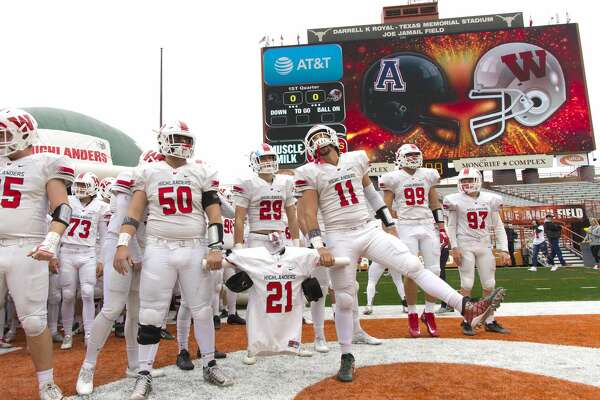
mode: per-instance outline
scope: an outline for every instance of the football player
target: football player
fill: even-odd
[[[138,240],[143,233],[143,224],[130,242],[129,247],[132,254],[133,265],[126,274],[117,273],[112,266],[122,222],[126,217],[132,194],[131,190],[133,183],[131,169],[120,173],[111,188],[110,212],[111,216],[102,250],[102,258],[106,267],[104,273],[103,306],[100,312],[95,318],[86,350],[86,355],[78,376],[76,387],[77,393],[81,395],[91,394],[93,390],[93,377],[98,355],[110,334],[113,324],[121,315],[126,305],[128,314],[125,323],[124,332],[128,364],[126,375],[136,377],[139,364],[139,358],[137,338],[139,313],[139,285],[142,256]],[[139,164],[162,161],[165,157],[152,150],[141,153]],[[155,377],[160,376],[160,370],[153,370],[151,374]]]
[[[218,191],[217,172],[207,165],[188,161],[194,154],[195,137],[183,121],[164,123],[158,131],[158,145],[166,160],[141,166],[134,171],[133,193],[127,217],[123,220],[113,267],[118,273],[126,274],[133,264],[128,247],[143,218],[144,210],[148,209],[145,240],[144,263],[140,280],[140,305],[138,341],[140,345],[140,363],[138,376],[130,400],[146,399],[152,388],[152,378],[150,374],[155,356],[152,345],[160,343],[161,326],[169,307],[174,287],[179,278],[182,295],[192,312],[196,340],[201,349],[204,381],[219,386],[230,386],[233,382],[218,366],[214,358],[215,336],[211,303],[214,283],[211,271],[222,268],[223,228]],[[200,260],[205,259],[208,267],[204,269]]]
[[[373,312],[373,302],[376,292],[376,287],[378,282],[386,269],[380,264],[373,261],[368,268],[368,280],[366,292],[367,294],[367,304],[363,313],[370,316]],[[406,300],[405,299],[405,291],[401,273],[396,270],[389,271],[398,293],[402,302],[403,312],[404,312]]]
[[[470,296],[474,282],[475,266],[477,266],[484,297],[495,291],[495,279],[496,261],[493,251],[492,231],[495,235],[496,249],[500,254],[500,262],[506,266],[510,261],[507,238],[503,223],[499,213],[502,206],[502,198],[498,195],[487,192],[481,192],[482,178],[480,172],[473,168],[463,168],[458,175],[458,193],[445,196],[443,204],[448,213],[447,226],[452,258],[459,268],[461,293],[466,296]],[[501,326],[494,318],[494,313],[490,312],[485,318],[484,325],[486,331],[507,334],[508,330]],[[463,319],[461,325],[464,335],[471,336],[475,334],[473,326]]]
[[[55,259],[61,236],[69,224],[72,211],[68,203],[67,186],[74,180],[74,170],[69,160],[50,153],[33,153],[32,144],[37,134],[37,122],[28,112],[18,109],[2,109],[0,113],[0,257],[0,309],[2,309],[8,290],[12,295],[18,316],[25,333],[30,354],[37,373],[40,399],[45,400],[63,399],[61,391],[53,381],[52,356],[52,338],[47,326],[47,303],[49,280],[48,261]],[[47,211],[51,209],[52,221],[48,227],[46,218]]]
[[[79,282],[83,306],[82,312],[86,346],[91,332],[91,326],[95,316],[94,297],[94,290],[96,283],[96,276],[102,273],[103,265],[100,255],[100,247],[96,245],[102,242],[107,231],[107,227],[103,219],[108,205],[96,197],[99,181],[94,173],[81,173],[75,178],[72,189],[73,195],[68,197],[72,212],[70,223],[65,234],[62,238],[60,250],[59,263],[60,286],[62,293],[62,304],[61,311],[64,333],[61,349],[71,349],[73,344],[72,329],[74,317],[77,286]]]
[[[413,255],[421,255],[425,267],[438,277],[440,273],[440,244],[439,240],[440,232],[444,232],[444,225],[443,214],[435,187],[439,182],[440,177],[436,169],[422,168],[423,158],[420,150],[415,144],[403,144],[396,152],[396,163],[399,169],[383,174],[380,180],[380,187],[384,193],[384,201],[389,209],[393,208],[397,215],[396,231],[398,235],[407,246]],[[411,337],[420,337],[419,319],[416,308],[417,289],[415,282],[407,277],[405,282],[406,300],[408,307],[408,330]],[[425,292],[425,307],[421,320],[425,325],[430,336],[437,337],[438,333],[434,313],[436,299]]]
[[[335,320],[337,335],[341,348],[341,365],[336,377],[343,382],[353,381],[354,359],[352,352],[353,321],[352,312],[356,294],[356,260],[363,256],[380,263],[386,268],[397,269],[414,280],[424,291],[441,299],[463,313],[466,319],[476,328],[500,302],[504,294],[504,289],[498,289],[485,299],[477,301],[462,296],[429,270],[423,268],[421,261],[397,238],[394,223],[388,208],[374,188],[368,175],[369,161],[365,151],[356,151],[340,154],[337,132],[327,126],[317,125],[310,129],[305,138],[306,156],[314,161],[296,169],[296,191],[303,194],[302,208],[307,227],[309,241],[320,254],[320,263],[325,266],[331,266],[335,257],[347,257],[354,262],[345,267],[333,268],[329,270],[336,298],[336,309]],[[327,247],[324,242],[317,220],[318,209],[322,212],[327,238]],[[380,222],[372,221],[366,204],[367,200],[370,204]],[[380,228],[382,222],[386,231]]]

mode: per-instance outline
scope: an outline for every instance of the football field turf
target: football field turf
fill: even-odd
[[[600,300],[600,272],[587,268],[559,268],[557,272],[552,272],[547,268],[538,268],[538,272],[530,272],[525,268],[498,268],[496,272],[496,284],[507,289],[506,302],[531,302],[554,301],[579,301]],[[399,305],[399,297],[394,284],[390,276],[382,276],[377,286],[377,292],[374,299],[374,305]],[[360,305],[366,305],[366,291],[368,276],[366,271],[357,273],[357,278],[360,285],[359,296]],[[446,269],[447,282],[454,288],[459,288],[459,276],[457,268]],[[478,276],[476,276],[473,296],[481,296],[481,288]],[[422,293],[419,293],[419,305],[424,302]]]

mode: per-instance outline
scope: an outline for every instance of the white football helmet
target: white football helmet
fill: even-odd
[[[481,145],[496,139],[504,133],[506,121],[512,118],[526,126],[536,126],[549,118],[566,100],[566,90],[564,74],[556,57],[546,50],[538,46],[528,43],[517,42],[499,45],[486,52],[477,63],[474,74],[474,86],[468,95],[472,99],[496,99],[500,105],[500,110],[489,114],[481,115],[470,120],[470,129],[474,140],[477,145]]]
[[[480,191],[482,184],[482,178],[481,174],[477,169],[473,168],[462,168],[458,175],[458,185],[457,185],[459,192],[467,194],[478,192]],[[468,182],[461,182],[465,179],[473,179]]]
[[[396,152],[396,163],[399,168],[405,168],[416,169],[422,167],[423,161],[422,153],[420,149],[414,144],[403,144]]]
[[[219,187],[219,192],[224,199],[231,205],[233,205],[233,193],[231,188],[227,187],[221,187],[220,189]]]
[[[195,140],[195,136],[189,129],[188,125],[182,121],[165,122],[158,131],[158,143],[160,153],[166,156],[170,156],[187,159],[191,158],[194,154]],[[183,137],[185,140],[181,140]]]
[[[250,166],[255,173],[260,174],[273,174],[277,173],[279,168],[278,161],[278,157],[276,152],[272,148],[269,144],[263,143],[260,148],[252,152],[249,157],[250,161]],[[273,157],[273,160],[269,159],[262,159],[268,157]]]
[[[110,199],[111,197],[112,192],[111,191],[112,185],[116,182],[116,178],[112,177],[107,177],[103,179],[99,182],[98,188],[98,192],[103,199]]]
[[[99,181],[97,177],[94,173],[90,172],[86,172],[78,174],[73,183],[72,188],[73,194],[78,198],[91,197],[95,195],[97,191],[99,185]]]
[[[145,150],[140,156],[138,165],[155,162],[162,161],[166,158],[165,157],[164,155],[156,151],[152,150]]]
[[[307,154],[307,159],[310,161],[317,160],[319,149],[331,145],[335,147],[339,152],[339,139],[335,130],[324,125],[315,125],[308,130],[304,142]]]
[[[38,126],[37,122],[31,114],[23,110],[14,108],[7,108],[0,110],[0,156],[7,156],[24,149],[28,148],[32,143],[37,134],[37,130]]]

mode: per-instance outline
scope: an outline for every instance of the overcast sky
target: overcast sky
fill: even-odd
[[[35,1],[20,0],[2,2],[3,58],[0,79],[1,106],[42,106],[62,108],[87,114],[122,130],[135,139],[143,149],[155,147],[153,129],[157,127],[159,118],[159,47],[165,47],[164,119],[184,119],[197,135],[197,156],[217,165],[224,183],[247,170],[247,154],[262,141],[261,112],[260,40],[266,33],[278,39],[283,33],[285,44],[295,44],[297,33],[306,43],[306,28],[367,24],[380,22],[382,6],[405,4],[406,0],[378,1],[351,0],[253,1],[134,1],[124,0],[84,1]],[[600,25],[586,0],[531,0],[527,1],[440,0],[440,18],[518,11],[523,11],[526,25],[532,15],[535,25],[545,25],[557,12],[564,23],[566,10],[573,21],[579,23],[594,125],[599,128],[598,111],[593,107],[599,103],[599,80],[595,72],[600,71],[600,55],[593,42],[600,37]]]

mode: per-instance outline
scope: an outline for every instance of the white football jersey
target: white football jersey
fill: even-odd
[[[232,249],[234,246],[234,226],[235,222],[234,219],[228,218],[223,218],[223,222],[224,244],[224,249]]]
[[[248,221],[251,232],[267,230],[272,231],[285,231],[285,225],[282,218],[285,213],[285,208],[294,205],[296,201],[294,195],[293,178],[286,175],[275,175],[271,184],[267,182],[255,174],[251,178],[239,180],[233,187],[234,203],[236,207],[242,207],[247,209]]]
[[[263,247],[240,249],[235,250],[226,258],[239,269],[245,271],[253,281],[253,285],[249,290],[247,310],[247,320],[248,350],[253,353],[265,355],[284,352],[297,352],[301,343],[302,321],[304,299],[301,284],[308,277],[319,262],[318,251],[304,248],[287,247],[283,255],[272,255]]]
[[[395,170],[382,175],[379,181],[380,190],[389,191],[394,194],[394,199],[393,208],[397,212],[399,224],[427,224],[434,223],[433,215],[429,205],[429,195],[430,189],[438,184],[440,179],[439,173],[435,169],[423,168],[419,168],[411,175],[403,169]]]
[[[79,199],[75,196],[69,196],[69,204],[72,209],[72,213],[70,223],[62,237],[62,243],[65,244],[95,247],[100,237],[99,230],[104,228],[99,225],[104,223],[104,215],[108,206],[105,202],[96,198],[86,205],[83,205]]]
[[[366,203],[362,181],[363,176],[368,173],[369,165],[368,157],[364,151],[353,151],[348,153],[341,153],[337,167],[327,163],[308,163],[295,170],[296,175],[295,190],[300,193],[308,189],[316,190],[319,198],[319,208],[322,213],[325,231],[345,230],[358,227],[372,219]]]
[[[51,153],[37,153],[12,161],[6,157],[0,157],[0,239],[29,238],[44,238],[48,231],[48,226],[46,218],[49,211],[49,204],[46,189],[47,182],[52,179],[61,179],[70,185],[74,179],[74,170],[71,160]]]
[[[475,198],[463,193],[456,193],[445,196],[443,203],[444,209],[448,212],[455,212],[457,224],[456,229],[456,234],[458,242],[465,241],[478,241],[485,244],[490,244],[491,238],[493,213],[498,213],[502,206],[502,200],[501,196],[487,192],[480,192],[479,196]]]
[[[216,170],[204,163],[189,162],[176,170],[163,161],[141,165],[134,172],[133,191],[145,191],[148,201],[148,217],[146,228],[146,235],[164,239],[201,239],[206,236],[207,218],[202,205],[203,192],[214,191],[218,192],[219,183]]]

